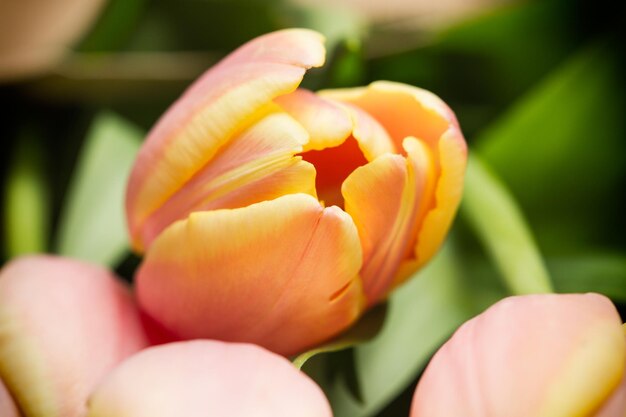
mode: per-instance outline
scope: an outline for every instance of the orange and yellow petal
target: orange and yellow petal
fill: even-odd
[[[594,415],[615,392],[623,377],[626,354],[626,345],[619,315],[608,298],[596,294],[570,294],[566,295],[537,295],[509,297],[463,325],[432,359],[419,383],[414,396],[411,417],[446,417],[458,415],[469,417],[482,417],[486,415],[497,417],[586,417]]]
[[[279,97],[274,100],[282,109],[296,119],[310,135],[310,140],[304,145],[304,151],[317,150],[338,146],[350,136],[353,127],[350,115],[346,110],[334,103],[321,97],[310,91],[303,89],[298,89],[292,93]]]
[[[141,230],[141,242],[147,247],[168,226],[178,220],[186,218],[191,212],[242,207],[261,201],[270,200],[286,194],[306,193],[316,197],[315,184],[315,170],[313,166],[294,155],[302,151],[303,144],[308,141],[308,133],[290,116],[281,112],[269,114],[233,138],[216,153],[211,162],[195,174],[193,178],[175,193],[160,207],[147,218]]]
[[[274,98],[294,91],[302,80],[306,69],[323,65],[325,57],[323,38],[319,33],[304,29],[289,29],[268,34],[248,42],[208,71],[189,88],[185,93],[164,115],[150,132],[139,154],[129,182],[126,205],[128,221],[134,247],[138,250],[144,249],[139,237],[144,221],[170,197],[208,163],[233,134],[266,114],[268,105]]]
[[[356,228],[351,218],[337,207],[323,208],[314,197],[304,194],[294,194],[242,208],[193,213],[188,219],[173,224],[155,240],[136,277],[139,302],[148,315],[181,338],[211,338],[229,341],[255,343],[282,354],[292,354],[319,343],[335,335],[353,323],[362,311],[363,297],[358,274],[362,261],[361,249]]]
[[[416,229],[423,209],[422,202],[431,182],[428,150],[413,138],[406,138],[405,143],[409,157],[391,154],[386,154],[355,170],[345,181],[342,188],[346,211],[354,220],[358,230],[363,250],[363,266],[361,273],[364,289],[369,305],[374,304],[384,298],[394,281],[401,264],[411,251],[415,243]]]
[[[431,157],[427,170],[432,173],[428,176],[427,192],[423,194],[431,196],[422,202],[419,217],[419,227],[412,255],[402,264],[394,282],[394,286],[400,284],[431,259],[439,249],[444,241],[453,222],[462,197],[465,172],[467,163],[467,152],[465,143],[459,131],[452,129],[443,135],[439,143],[438,155],[439,175],[434,174],[436,161]],[[408,142],[411,149],[424,148],[422,141],[419,146],[414,146],[417,142]],[[423,154],[428,152],[420,151]]]
[[[247,344],[238,344],[204,340],[174,343],[147,349],[130,358],[113,371],[98,388],[90,399],[88,417],[194,417],[217,416],[240,417],[332,417],[331,409],[320,388],[303,373],[297,370],[289,361],[258,346]]]
[[[141,327],[138,313],[128,290],[110,273],[103,268],[68,259],[45,256],[31,256],[17,259],[6,265],[0,273],[0,377],[7,386],[25,417],[81,417],[85,415],[87,397],[100,379],[123,359],[146,346],[145,336]]]
[[[408,157],[410,150],[426,155],[417,167],[420,171],[427,172],[428,181],[421,194],[414,237],[414,249],[406,257],[391,285],[398,285],[432,258],[441,245],[452,223],[461,199],[467,155],[466,144],[453,113],[443,101],[433,94],[423,89],[398,83],[379,81],[366,87],[338,90],[328,90],[320,92],[323,97],[357,107],[378,122],[388,134],[397,149],[403,149]]]

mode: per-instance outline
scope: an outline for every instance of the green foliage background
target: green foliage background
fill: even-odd
[[[307,77],[306,88],[359,86],[380,78],[403,82],[433,90],[454,108],[469,144],[471,155],[464,201],[447,245],[432,263],[342,338],[296,359],[296,363],[317,380],[327,393],[337,416],[406,416],[416,380],[434,351],[463,322],[506,295],[534,292],[601,292],[611,297],[623,313],[626,302],[626,101],[623,40],[624,15],[617,1],[554,0],[511,2],[440,30],[368,24],[350,13],[336,9],[306,9],[283,1],[241,0],[111,0],[94,27],[61,64],[42,77],[0,85],[0,100],[5,104],[0,131],[4,146],[1,171],[3,187],[2,262],[24,253],[49,251],[109,265],[130,281],[138,260],[128,251],[123,212],[124,185],[135,154],[146,131],[194,78],[233,48],[262,33],[290,26],[312,27],[328,35],[329,65]]]

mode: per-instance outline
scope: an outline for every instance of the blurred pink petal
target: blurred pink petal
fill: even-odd
[[[258,346],[246,344],[232,344],[215,341],[190,341],[169,344],[147,349],[126,360],[111,373],[96,390],[89,402],[89,417],[200,417],[213,416],[236,417],[332,417],[330,407],[320,388],[304,374],[297,370],[289,361]]]
[[[511,297],[498,303],[479,316],[465,323],[435,355],[418,384],[413,401],[411,417],[448,417],[453,416],[476,417],[559,417],[592,416],[615,395],[624,395],[617,388],[623,378],[626,354],[626,344],[619,315],[608,298],[595,294],[570,294],[566,295],[536,295]],[[610,410],[602,416],[623,416],[626,410]]]
[[[137,311],[129,292],[115,276],[103,268],[77,261],[52,256],[31,256],[17,259],[6,265],[0,273],[0,375],[26,417],[80,417],[85,415],[87,396],[104,375],[123,359],[147,346]]]

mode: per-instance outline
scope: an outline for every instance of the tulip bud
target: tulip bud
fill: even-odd
[[[203,75],[165,114],[148,135],[135,164],[128,187],[126,205],[129,228],[135,250],[148,252],[136,278],[139,302],[150,317],[180,338],[214,338],[228,341],[257,343],[282,354],[293,354],[338,334],[429,260],[439,248],[451,224],[461,196],[467,149],[453,112],[437,97],[426,91],[399,83],[377,82],[367,87],[314,93],[297,89],[306,69],[324,64],[323,36],[310,30],[292,29],[268,34],[245,44]]]
[[[565,295],[537,295],[510,297],[498,303],[477,317],[465,323],[435,355],[421,378],[414,396],[411,417],[444,417],[455,416],[476,417],[526,417],[530,416],[551,417],[623,417],[626,412],[626,384],[624,368],[626,364],[626,343],[620,317],[609,299],[597,294],[569,294]]]
[[[87,397],[103,376],[123,359],[146,346],[137,311],[127,289],[110,273],[102,268],[77,261],[46,256],[32,256],[13,260],[0,271],[0,375],[25,417],[85,417]]]
[[[231,344],[215,341],[191,341],[174,343],[146,349],[125,361],[106,377],[90,398],[88,417],[193,417],[216,416],[241,417],[332,417],[330,407],[320,388],[284,358],[253,345]]]

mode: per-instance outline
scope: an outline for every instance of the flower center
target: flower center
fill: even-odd
[[[351,136],[339,146],[318,151],[314,150],[300,154],[304,160],[314,165],[316,172],[316,188],[319,200],[324,202],[326,206],[336,205],[343,208],[344,204],[344,200],[341,191],[341,187],[345,179],[358,167],[364,165],[368,162],[359,147],[356,140]]]

